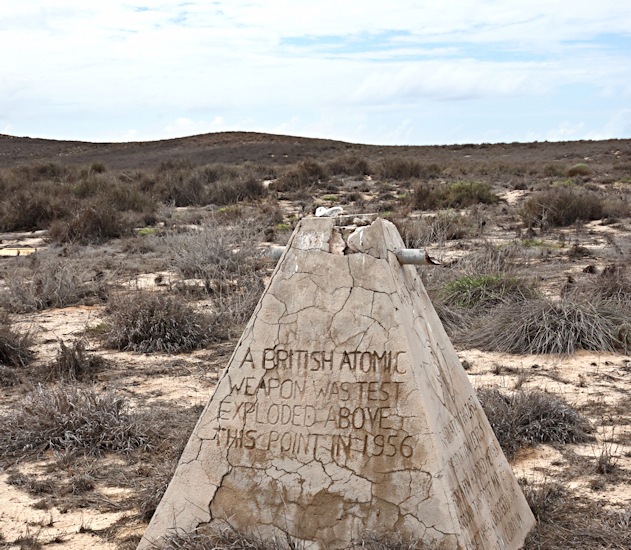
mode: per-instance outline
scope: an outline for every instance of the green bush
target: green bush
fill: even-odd
[[[583,163],[578,163],[568,168],[566,173],[568,177],[583,176],[587,176],[591,174],[591,169],[587,164]]]
[[[486,274],[475,276],[466,275],[445,283],[441,291],[441,296],[448,305],[469,308],[490,308],[498,305],[524,301],[536,297],[537,293],[533,286],[525,281],[516,277],[503,274]]]

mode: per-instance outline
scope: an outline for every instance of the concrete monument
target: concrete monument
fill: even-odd
[[[445,549],[520,549],[534,519],[454,350],[413,266],[401,265],[396,253],[405,246],[394,225],[379,218],[367,227],[337,227],[335,218],[307,218],[300,222],[189,441],[172,480],[138,548],[152,548],[164,536],[175,532],[208,531],[225,525],[264,536],[287,535],[314,548],[347,546],[365,532],[402,534]]]

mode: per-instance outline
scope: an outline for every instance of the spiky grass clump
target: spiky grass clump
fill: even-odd
[[[33,358],[33,353],[31,349],[33,342],[29,333],[16,331],[13,327],[8,315],[0,311],[0,365],[17,368],[26,366]]]
[[[105,337],[107,345],[120,351],[151,352],[164,352],[173,353],[189,351],[203,347],[208,343],[210,332],[210,319],[197,311],[181,299],[158,292],[139,292],[116,297],[108,303],[109,329]]]
[[[462,215],[458,212],[450,210],[440,210],[435,215],[425,216],[418,220],[403,220],[395,222],[407,246],[416,248],[425,246],[434,243],[442,243],[446,241],[466,238],[475,236],[480,233],[480,227],[470,215]]]
[[[572,443],[589,441],[591,428],[578,412],[562,400],[550,394],[537,391],[517,391],[511,394],[489,387],[477,390],[479,399],[497,438],[506,456],[510,459],[519,449],[543,443]]]
[[[490,351],[496,351],[517,354],[570,354],[580,349],[596,351],[613,351],[623,345],[618,336],[620,329],[624,322],[624,315],[602,302],[583,302],[568,300],[556,302],[543,299],[497,307],[491,315],[483,317],[479,325],[467,335],[467,345]]]
[[[631,548],[631,510],[615,510],[608,506],[603,506],[601,502],[590,498],[570,496],[566,488],[557,483],[545,482],[541,484],[522,486],[522,490],[538,522],[528,536],[524,546],[525,550],[557,549],[614,548],[618,549]]]
[[[95,374],[104,367],[105,361],[103,358],[87,351],[85,341],[81,340],[77,340],[68,346],[61,339],[55,361],[46,369],[46,378],[49,380],[82,381],[94,378]]]
[[[35,262],[32,268],[32,273],[30,277],[22,270],[11,273],[7,278],[7,306],[14,312],[25,312],[36,311],[51,308],[62,308],[81,303],[89,298],[95,301],[102,301],[108,293],[104,282],[89,278],[89,274],[74,263],[53,258]]]
[[[532,285],[516,277],[503,274],[485,274],[477,276],[466,275],[445,283],[441,293],[444,300],[448,305],[469,308],[487,308],[499,305],[524,301],[536,297],[536,292]]]
[[[0,447],[5,457],[20,458],[39,455],[48,450],[69,453],[99,455],[105,452],[127,453],[140,448],[148,448],[151,434],[146,428],[140,425],[136,416],[128,411],[126,399],[110,392],[100,394],[93,388],[82,388],[75,385],[61,385],[50,388],[39,387],[24,398],[15,409],[5,416],[0,424]]]

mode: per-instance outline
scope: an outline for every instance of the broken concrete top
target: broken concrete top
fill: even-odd
[[[344,547],[367,531],[386,534],[394,532],[445,548],[492,549],[521,547],[534,519],[453,348],[413,267],[400,265],[393,252],[404,245],[394,225],[381,219],[364,228],[337,227],[331,218],[307,218],[300,222],[186,447],[175,474],[138,548],[147,548],[169,533],[213,530],[226,524],[265,536],[283,533],[318,547]]]

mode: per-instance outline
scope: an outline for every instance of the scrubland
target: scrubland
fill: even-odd
[[[285,244],[297,222],[320,206],[340,205],[349,213],[376,213],[396,224],[408,247],[425,248],[441,265],[418,269],[538,521],[525,548],[631,548],[631,276],[627,267],[631,245],[631,141],[459,146],[428,148],[382,148],[264,136],[250,142],[231,136],[204,156],[202,140],[182,142],[177,150],[124,153],[85,145],[80,154],[60,157],[55,142],[27,143],[35,160],[15,153],[16,141],[0,140],[12,157],[0,163],[0,289],[0,547],[135,548],[172,474],[181,451],[273,269],[266,247]],[[254,548],[287,546],[286,541],[261,541],[251,534],[225,531],[216,542],[197,535],[170,541],[168,548]],[[382,539],[370,534],[356,546],[378,549],[420,547],[393,533]]]

